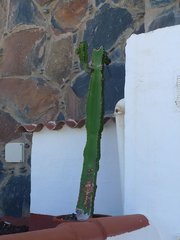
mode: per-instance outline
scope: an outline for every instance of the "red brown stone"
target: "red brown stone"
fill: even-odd
[[[85,100],[83,98],[79,99],[75,94],[71,88],[69,87],[65,95],[66,113],[67,116],[66,119],[70,119],[75,120],[75,124],[76,126],[78,121],[79,123],[79,120],[84,119],[85,115]],[[73,127],[75,127],[74,125]]]
[[[2,111],[0,111],[0,142],[2,143],[6,143],[12,140],[13,139],[19,138],[22,135],[16,131],[19,125],[9,114]]]
[[[24,75],[30,75],[33,66],[32,65],[32,58],[33,50],[36,46],[37,42],[41,40],[45,33],[43,29],[35,28],[32,29],[24,30],[12,33],[4,39],[2,60],[0,63],[0,70],[1,76]]]
[[[54,17],[57,22],[61,28],[65,31],[72,31],[76,29],[78,24],[80,23],[82,19],[85,15],[88,5],[88,0],[69,0],[65,1],[59,0],[59,2],[56,8],[54,13]]]
[[[59,99],[60,95],[58,90],[51,87],[44,80],[44,83],[42,79],[40,85],[38,80],[34,78],[29,78],[25,80],[18,78],[0,78],[0,106],[4,108],[8,112],[18,121],[23,123],[27,123],[46,122],[51,120],[55,118],[58,113],[59,109]]]
[[[73,48],[72,41],[71,37],[67,37],[58,41],[52,42],[48,59],[45,69],[46,75],[53,81],[55,81],[59,83],[60,84],[62,84],[64,79],[67,78],[71,71],[72,65],[72,50]]]

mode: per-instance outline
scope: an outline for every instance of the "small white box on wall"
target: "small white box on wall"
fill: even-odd
[[[20,162],[24,162],[24,143],[7,143],[5,147],[5,161],[8,162],[16,163]]]

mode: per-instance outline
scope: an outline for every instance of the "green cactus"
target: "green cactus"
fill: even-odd
[[[84,157],[83,168],[81,178],[80,188],[78,201],[76,209],[77,219],[80,220],[85,220],[93,215],[95,195],[97,186],[96,185],[97,173],[99,169],[100,151],[100,145],[101,135],[103,128],[103,115],[104,117],[103,108],[103,78],[104,64],[109,64],[110,60],[102,47],[98,49],[94,49],[92,53],[92,63],[90,68],[88,62],[88,47],[86,42],[81,42],[77,51],[78,56],[79,54],[80,61],[85,71],[87,71],[90,75],[90,81],[86,106],[86,123],[87,139],[86,144],[84,150]]]

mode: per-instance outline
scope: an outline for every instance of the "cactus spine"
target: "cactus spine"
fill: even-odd
[[[90,75],[90,81],[87,100],[86,107],[86,123],[87,139],[83,154],[84,158],[83,167],[80,186],[79,195],[76,211],[78,220],[85,220],[92,216],[94,209],[94,203],[96,190],[97,186],[96,185],[97,173],[99,169],[100,151],[100,145],[101,135],[103,128],[103,76],[104,64],[109,64],[110,60],[102,47],[98,49],[94,49],[92,53],[92,63],[90,68],[88,62],[88,47],[86,42],[81,42],[77,51],[78,56],[79,54],[80,61],[85,71],[87,71]]]

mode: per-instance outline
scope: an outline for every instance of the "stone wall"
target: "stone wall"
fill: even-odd
[[[29,176],[30,172],[30,161],[31,135],[19,133],[16,130],[20,124],[42,123],[52,120],[61,120],[71,118],[78,120],[85,117],[85,112],[84,108],[89,78],[80,65],[75,50],[81,40],[86,40],[89,45],[89,53],[91,54],[93,48],[103,45],[108,52],[112,62],[105,70],[105,115],[112,116],[116,102],[124,96],[125,66],[125,51],[126,40],[133,33],[140,33],[180,23],[180,8],[178,0],[82,0],[0,0],[0,116],[1,127],[0,142],[0,149],[1,153],[0,162],[0,214],[22,215],[28,212],[30,184]],[[21,164],[6,164],[4,158],[4,144],[10,141],[23,141],[27,145],[25,163]],[[10,207],[16,202],[13,209]]]

